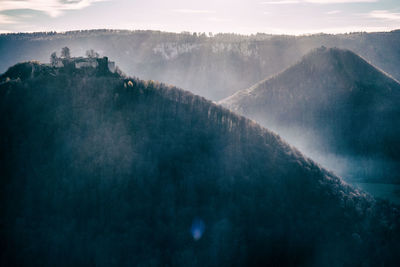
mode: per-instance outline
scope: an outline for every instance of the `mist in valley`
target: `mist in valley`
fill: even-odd
[[[400,83],[349,50],[322,47],[311,51],[295,64],[274,76],[259,82],[247,89],[242,90],[220,102],[223,105],[258,122],[265,127],[276,132],[305,155],[309,157],[355,186],[359,183],[394,184],[392,192],[385,196],[385,199],[398,201],[398,191],[395,185],[399,183],[399,158],[398,149],[399,117],[400,111],[397,104],[400,98]],[[372,189],[367,191],[376,195]]]
[[[384,157],[370,156],[361,156],[333,153],[325,144],[323,138],[319,135],[298,127],[286,127],[274,125],[270,123],[266,123],[262,125],[277,133],[292,146],[300,151],[303,155],[312,159],[326,169],[341,177],[347,182],[356,186],[360,183],[383,184],[393,185],[393,190],[389,195],[385,195],[384,198],[390,200],[394,197],[396,198],[400,195],[396,191],[398,182],[394,180],[397,176],[398,162]],[[368,193],[374,194],[373,190],[367,190]],[[387,180],[381,181],[384,176]],[[395,203],[399,203],[397,199]]]

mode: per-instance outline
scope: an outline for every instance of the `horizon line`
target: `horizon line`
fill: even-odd
[[[35,34],[53,33],[54,34],[64,34],[81,32],[100,31],[112,31],[116,32],[120,31],[127,32],[158,32],[170,34],[188,34],[192,35],[197,34],[205,34],[205,37],[211,38],[217,35],[229,34],[243,36],[267,35],[274,36],[297,36],[295,37],[318,35],[341,35],[346,34],[369,33],[387,33],[399,31],[400,27],[398,28],[383,30],[370,30],[366,29],[364,30],[360,30],[337,32],[320,31],[310,32],[305,31],[305,32],[296,34],[292,33],[287,33],[259,32],[251,33],[229,32],[216,32],[208,31],[210,32],[200,31],[188,31],[184,30],[180,31],[171,31],[155,29],[145,29],[111,28],[101,28],[79,29],[64,30],[40,31],[0,31],[0,35]],[[208,35],[212,32],[212,36]]]

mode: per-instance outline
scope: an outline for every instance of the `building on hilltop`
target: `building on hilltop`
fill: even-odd
[[[57,58],[53,58],[51,63],[49,64],[53,67],[58,68],[66,67],[75,69],[92,68],[97,69],[101,71],[108,71],[114,73],[116,69],[115,62],[111,61],[108,60],[108,57],[99,58],[87,57],[77,57],[63,58],[55,57]]]
[[[113,72],[113,74],[116,70],[116,67],[115,62],[111,61],[108,61],[108,67],[109,71]]]
[[[97,68],[99,64],[97,58],[87,58],[80,57],[76,58],[72,58],[72,60],[76,69],[92,67],[93,68]]]

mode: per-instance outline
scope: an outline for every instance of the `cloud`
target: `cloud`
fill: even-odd
[[[260,3],[262,4],[277,5],[292,4],[296,4],[301,3],[300,1],[296,0],[283,0],[279,1],[265,1]]]
[[[194,14],[209,14],[216,13],[216,11],[212,10],[207,10],[191,9],[173,9],[172,11],[177,13]]]
[[[329,11],[324,14],[326,14],[331,15],[341,13],[341,10],[331,10],[333,11]]]
[[[18,22],[16,21],[11,17],[3,14],[2,14],[0,14],[0,25],[5,24],[14,24]]]
[[[13,10],[19,10],[26,9],[44,12],[52,17],[56,17],[60,15],[67,10],[77,10],[85,8],[91,5],[96,2],[108,1],[106,0],[17,0],[13,1],[9,0],[0,0],[0,11]]]
[[[260,3],[263,4],[274,5],[293,4],[307,3],[312,4],[337,4],[356,3],[368,3],[377,2],[380,0],[272,0],[270,1],[265,1]]]
[[[391,20],[400,21],[400,13],[397,13],[391,12],[387,10],[374,10],[369,13],[368,14],[369,17],[381,19],[387,20]]]
[[[380,0],[305,0],[304,2],[310,3],[321,4],[338,4],[355,3],[370,3],[377,2]]]

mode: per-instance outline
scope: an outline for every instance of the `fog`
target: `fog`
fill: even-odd
[[[370,182],[382,182],[382,176],[385,182],[394,181],[397,176],[398,166],[398,162],[387,158],[376,156],[364,156],[350,155],[347,153],[337,154],[339,153],[333,153],[330,147],[325,144],[325,140],[319,134],[300,127],[285,127],[271,123],[264,123],[263,126],[277,133],[293,147],[297,149],[305,156],[310,158],[321,165],[323,167],[341,177],[349,183],[353,183],[369,181]]]
[[[400,161],[398,137],[400,120],[399,118],[400,84],[389,76],[349,50],[321,47],[310,52],[295,64],[275,76],[260,82],[248,89],[243,90],[219,102],[234,111],[253,119],[268,129],[274,130],[292,145],[317,162],[349,181],[362,181],[392,183],[400,183],[399,171]]]
[[[174,85],[211,100],[218,101],[282,71],[295,63],[311,50],[322,46],[331,47],[337,47],[350,49],[365,58],[373,64],[396,78],[400,80],[400,69],[399,65],[400,55],[397,51],[400,36],[397,31],[384,33],[358,33],[333,35],[321,34],[306,36],[275,35],[261,34],[254,35],[218,34],[210,36],[205,33],[183,33],[179,34],[154,31],[95,30],[62,33],[0,34],[0,50],[2,57],[0,64],[0,72],[6,71],[8,67],[19,62],[31,60],[38,60],[42,62],[49,62],[49,55],[67,45],[71,50],[72,56],[82,56],[89,48],[97,51],[103,56],[107,56],[112,60],[128,75],[147,80],[153,80]]]

